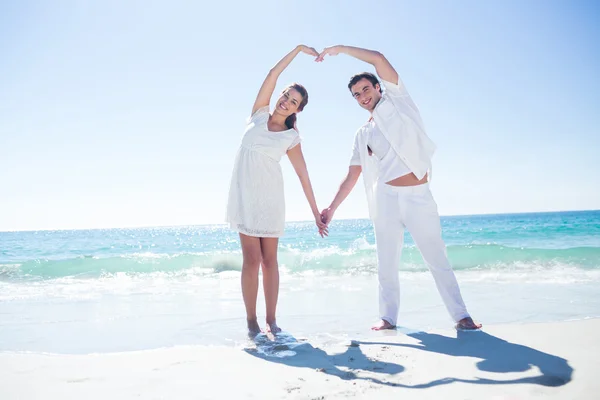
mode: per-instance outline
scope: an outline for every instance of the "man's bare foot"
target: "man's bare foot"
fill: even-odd
[[[261,329],[256,319],[251,319],[253,320],[247,320],[248,333],[249,337],[254,337],[261,333]]]
[[[477,330],[481,328],[483,324],[477,323],[475,323],[471,317],[466,317],[457,322],[456,327],[457,330]]]
[[[279,328],[275,320],[271,322],[268,322],[266,323],[267,327],[267,332],[273,333],[274,334],[279,333],[283,330],[280,328]]]
[[[390,323],[387,321],[382,319],[376,324],[371,327],[371,329],[376,331],[383,330],[391,329],[395,329],[395,326]]]

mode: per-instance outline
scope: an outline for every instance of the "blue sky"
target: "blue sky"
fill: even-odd
[[[257,91],[268,69],[299,42],[319,49],[336,43],[378,49],[393,63],[419,107],[429,134],[439,147],[434,159],[433,191],[442,215],[589,209],[600,209],[600,41],[600,6],[592,1],[419,2],[375,1],[367,8],[364,1],[294,2],[259,0],[251,2],[172,2],[144,1],[68,2],[21,1],[0,3],[0,230],[55,229],[222,223],[224,219],[228,187],[234,157]],[[349,76],[371,67],[342,54],[319,64],[300,54],[280,78],[277,91],[296,80],[308,88],[311,101],[299,118],[304,152],[320,209],[329,204],[347,170],[354,132],[368,117],[346,91]],[[310,210],[288,159],[283,160],[288,221],[311,219]],[[367,210],[361,183],[337,212],[337,218],[367,217]]]

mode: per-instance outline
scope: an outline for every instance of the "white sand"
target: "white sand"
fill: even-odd
[[[573,322],[485,327],[484,332],[458,333],[450,330],[408,336],[399,332],[383,332],[377,344],[372,341],[329,349],[325,352],[306,343],[293,348],[297,355],[282,358],[266,357],[255,350],[218,347],[184,347],[138,352],[90,355],[57,355],[0,353],[0,399],[260,399],[338,399],[342,398],[449,399],[519,399],[540,398],[573,399],[600,399],[600,319]],[[280,345],[273,350],[284,352],[289,346]]]

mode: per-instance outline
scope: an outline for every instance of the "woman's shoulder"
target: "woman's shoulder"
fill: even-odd
[[[258,109],[247,119],[247,123],[249,124],[251,123],[255,123],[259,121],[263,122],[267,120],[268,120],[269,116],[270,116],[269,111],[269,106],[265,106]]]

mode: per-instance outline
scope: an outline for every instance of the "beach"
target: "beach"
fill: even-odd
[[[251,2],[117,2],[0,1],[0,46],[5,62],[0,63],[0,393],[0,400],[359,399],[521,399],[600,400],[600,136],[600,9],[600,2],[317,2],[277,2],[259,0]]]
[[[389,398],[471,398],[526,399],[530,398],[591,399],[598,391],[597,370],[600,311],[600,211],[486,216],[441,217],[448,254],[470,314],[484,325],[482,332],[456,332],[431,277],[408,234],[400,268],[401,300],[398,329],[375,333],[369,328],[377,319],[377,266],[372,226],[368,220],[348,220],[331,223],[330,238],[321,239],[310,222],[289,223],[279,248],[280,288],[277,317],[283,333],[274,337],[263,334],[249,341],[240,289],[241,255],[235,233],[222,226],[205,226],[58,231],[0,232],[0,377],[0,399],[131,398],[166,399],[195,398],[272,399]],[[259,321],[264,328],[264,298],[260,287],[258,299]]]
[[[600,133],[600,23],[600,2],[318,2],[271,2],[97,2],[0,1],[1,55],[0,78],[0,400],[359,399],[521,399],[600,400]]]
[[[274,339],[269,354],[257,350],[250,340],[243,349],[220,346],[188,346],[132,352],[79,355],[28,354],[0,353],[0,373],[3,378],[2,399],[63,399],[67,398],[110,399],[341,399],[346,398],[369,399],[375,398],[476,399],[595,399],[600,388],[596,375],[600,353],[600,319],[570,322],[490,326],[479,332],[460,332],[445,330],[407,334],[395,331],[383,332],[368,340],[348,342],[325,350],[314,346],[309,342],[290,338]]]

